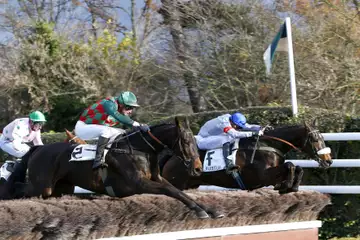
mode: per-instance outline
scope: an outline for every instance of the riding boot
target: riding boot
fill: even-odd
[[[25,185],[25,181],[27,168],[26,164],[22,161],[17,159],[14,163],[14,167],[13,168],[12,173],[8,178],[5,184],[4,188],[7,195],[12,198],[14,197],[16,198],[20,192],[21,194]]]
[[[107,164],[105,163],[105,159],[103,159],[104,152],[105,148],[110,140],[111,139],[100,136],[98,140],[97,145],[96,153],[92,168],[95,169],[96,169],[100,167],[107,167]]]
[[[239,169],[239,166],[235,165],[234,164],[232,160],[233,159],[228,158],[230,155],[230,149],[231,145],[230,142],[226,142],[228,143],[223,144],[223,155],[226,166],[226,172],[227,174],[231,174],[234,170],[235,171]]]

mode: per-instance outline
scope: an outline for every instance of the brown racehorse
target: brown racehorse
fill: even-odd
[[[251,190],[271,185],[275,186],[274,190],[279,190],[279,193],[297,192],[303,176],[303,171],[301,167],[285,161],[284,155],[293,149],[303,152],[320,163],[320,167],[329,167],[332,163],[330,149],[325,146],[324,140],[320,132],[311,126],[305,124],[303,125],[289,126],[281,127],[265,132],[265,135],[260,137],[258,143],[255,138],[240,139],[239,144],[239,148],[236,154],[236,163],[240,168],[239,173],[244,189]],[[174,161],[170,161],[160,162],[161,172],[162,176],[179,189],[183,189],[196,188],[201,185],[215,185],[227,188],[240,188],[238,182],[230,175],[226,174],[225,170],[210,172],[203,172],[201,176],[194,177],[190,176],[188,177],[183,174],[184,168]],[[203,163],[206,151],[200,150],[200,158]],[[254,147],[257,142],[257,148],[254,155]]]
[[[240,139],[240,147],[236,154],[236,164],[240,167],[239,174],[246,190],[251,190],[271,185],[275,186],[275,190],[279,190],[279,193],[297,192],[303,176],[303,170],[300,166],[296,166],[290,162],[285,162],[285,154],[293,149],[306,153],[309,157],[314,159],[319,162],[321,167],[329,167],[332,163],[330,152],[322,155],[319,151],[326,148],[323,137],[319,131],[308,125],[304,125],[288,126],[282,127],[266,132],[265,136],[260,137],[257,149],[254,156],[254,146],[256,142],[255,138]],[[223,170],[212,172],[203,172],[201,176],[189,176],[186,172],[186,168],[172,159],[165,159],[160,162],[161,175],[179,189],[197,188],[201,185],[215,185],[228,188],[239,188],[239,184],[229,175]],[[85,143],[67,130],[67,141],[74,141],[80,143]],[[203,163],[206,151],[199,150],[201,160]],[[253,155],[253,163],[250,162]]]
[[[28,168],[29,182],[24,191],[25,197],[38,196],[49,197],[62,193],[66,189],[73,194],[74,186],[78,186],[100,194],[106,194],[111,196],[122,197],[145,193],[156,194],[163,194],[177,199],[184,203],[189,209],[194,210],[198,218],[206,218],[210,215],[215,218],[224,216],[213,209],[208,208],[196,202],[187,195],[173,186],[159,174],[159,157],[179,162],[187,169],[187,175],[200,176],[202,167],[193,134],[189,129],[187,121],[182,125],[177,117],[176,124],[161,124],[150,127],[151,131],[147,133],[136,131],[130,132],[125,135],[119,135],[111,145],[105,159],[108,165],[107,169],[92,170],[92,161],[73,162],[69,160],[76,150],[76,154],[87,147],[81,145],[65,143],[55,143],[32,148],[22,161],[23,167],[15,170],[8,180],[9,185],[25,175],[24,171]]]

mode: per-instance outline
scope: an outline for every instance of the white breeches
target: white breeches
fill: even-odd
[[[199,135],[196,135],[195,138],[199,149],[204,150],[208,150],[217,148],[221,148],[223,144],[224,144],[227,142],[232,142],[236,140],[229,135],[227,134],[223,134],[221,135],[213,136],[203,137]]]
[[[77,121],[75,128],[75,135],[84,140],[92,140],[96,139],[100,136],[107,138],[109,138],[111,142],[112,141],[116,138],[115,137],[121,134],[125,133],[125,130],[119,128],[115,128],[107,126],[94,124],[87,124],[81,121]]]
[[[17,144],[16,143],[16,147],[14,147],[14,143],[11,141],[6,140],[2,135],[0,138],[0,148],[4,151],[8,153],[8,154],[17,158],[21,158],[22,157],[29,151],[30,147],[30,146],[25,143]]]

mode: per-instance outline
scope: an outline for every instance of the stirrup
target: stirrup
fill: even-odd
[[[108,166],[108,164],[104,162],[100,162],[102,161],[95,163],[93,163],[92,168],[94,170],[98,169],[99,168],[107,168]]]
[[[226,167],[226,172],[227,174],[231,174],[232,172],[237,171],[241,168],[240,167],[236,165],[230,165]]]

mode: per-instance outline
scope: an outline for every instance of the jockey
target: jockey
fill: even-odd
[[[46,121],[45,116],[39,111],[35,111],[30,114],[28,118],[19,118],[14,120],[5,127],[0,138],[0,148],[8,154],[17,158],[21,158],[30,150],[30,146],[25,143],[33,142],[34,145],[43,145],[41,138],[41,129]]]
[[[238,138],[245,138],[255,136],[259,136],[264,135],[260,125],[248,124],[246,121],[246,117],[242,114],[237,112],[231,115],[229,114],[225,114],[213,119],[206,122],[201,128],[196,138],[198,147],[203,150],[207,150],[223,147],[223,155],[226,166],[226,171],[229,175],[233,171],[238,169],[239,167],[233,164],[232,160],[227,157],[230,155],[230,144]]]
[[[104,161],[103,156],[106,145],[107,145],[111,139],[113,141],[117,135],[125,133],[125,130],[113,127],[120,124],[120,123],[140,130],[146,132],[150,130],[149,126],[145,124],[141,124],[133,120],[129,117],[132,113],[134,108],[139,107],[136,96],[132,92],[126,91],[121,93],[118,97],[111,97],[100,100],[86,109],[84,111],[77,122],[75,128],[75,134],[84,140],[90,140],[98,138],[96,154],[93,165],[93,169],[96,169],[100,167],[107,167],[107,165]]]

